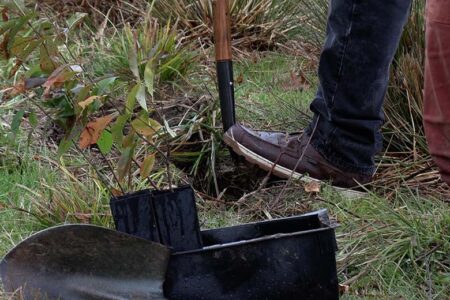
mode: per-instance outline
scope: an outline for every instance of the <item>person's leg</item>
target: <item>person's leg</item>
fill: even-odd
[[[403,29],[408,17],[412,0],[331,0],[326,39],[320,59],[319,72],[320,85],[315,99],[310,108],[315,114],[313,123],[308,130],[310,134],[318,121],[317,127],[312,139],[313,147],[326,159],[335,166],[344,171],[368,175],[374,173],[374,156],[381,149],[382,143],[380,128],[384,120],[382,106],[386,91],[389,78],[389,69],[398,45]]]
[[[442,178],[450,185],[450,0],[427,0],[426,49],[425,76],[425,85],[424,122],[427,140],[429,145],[429,148],[434,160],[441,170]]]
[[[326,40],[320,60],[319,73],[320,85],[316,98],[310,107],[316,116],[304,135],[286,135],[255,131],[238,124],[230,128],[224,136],[224,142],[231,147],[233,151],[262,168],[282,178],[300,178],[306,180],[330,180],[335,187],[352,188],[371,181],[374,169],[374,156],[381,146],[380,127],[383,121],[382,106],[389,77],[389,67],[391,63],[409,13],[411,0],[331,0]]]

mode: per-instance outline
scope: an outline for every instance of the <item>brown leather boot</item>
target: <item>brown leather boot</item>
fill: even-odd
[[[254,131],[240,124],[236,124],[227,131],[224,136],[224,142],[233,149],[233,151],[242,156],[248,161],[257,165],[264,170],[270,171],[275,175],[282,178],[288,178],[292,177],[306,181],[330,181],[334,186],[345,189],[356,188],[371,181],[372,176],[351,173],[343,171],[333,166],[310,145],[310,136],[306,134],[286,134],[279,132]]]

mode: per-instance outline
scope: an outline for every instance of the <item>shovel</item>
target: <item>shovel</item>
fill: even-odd
[[[236,123],[235,116],[234,82],[233,77],[232,53],[231,46],[231,37],[230,22],[229,1],[227,0],[218,0],[213,1],[214,9],[214,34],[215,52],[219,94],[223,126],[225,132]]]
[[[20,243],[6,255],[0,265],[0,272],[6,292],[11,293],[16,292],[20,289],[24,299],[156,299],[164,299],[162,286],[165,278],[170,252],[167,248],[162,245],[116,231],[89,225],[64,225],[38,232]]]

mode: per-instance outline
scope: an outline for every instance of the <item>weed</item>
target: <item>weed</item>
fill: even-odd
[[[181,48],[178,39],[175,26],[168,24],[161,26],[157,20],[147,15],[143,21],[137,25],[134,29],[128,25],[111,36],[104,37],[101,43],[95,43],[92,51],[93,55],[92,60],[92,72],[96,77],[107,76],[118,76],[124,81],[134,80],[133,68],[130,64],[136,61],[140,78],[144,78],[144,73],[148,62],[153,65],[155,79],[154,86],[157,87],[159,82],[173,82],[178,78],[184,79],[188,74],[195,62],[195,52],[190,50],[187,46]]]

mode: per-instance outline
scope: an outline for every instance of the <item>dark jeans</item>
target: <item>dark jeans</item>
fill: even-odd
[[[307,128],[310,134],[315,127],[312,144],[329,162],[343,170],[354,173],[369,174],[374,173],[374,156],[381,150],[382,142],[380,128],[384,121],[382,106],[389,79],[389,70],[410,10],[411,0],[331,0],[326,39],[320,59],[319,72],[320,85],[316,97],[311,105],[314,116],[312,124]]]

